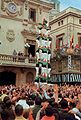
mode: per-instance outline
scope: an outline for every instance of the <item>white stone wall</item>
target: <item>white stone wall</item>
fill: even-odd
[[[51,27],[51,34],[54,38],[54,40],[52,40],[52,55],[53,53],[54,48],[55,50],[56,44],[55,46],[56,42],[56,36],[61,34],[64,33],[63,38],[63,43],[66,44],[68,40],[69,41],[70,41],[72,37],[73,34],[74,36],[74,47],[77,43],[78,45],[78,38],[77,33],[81,33],[81,24],[79,24],[80,14],[81,16],[81,10],[78,10],[73,8],[69,8],[61,12],[55,16],[54,17],[52,21],[50,21]],[[63,21],[63,25],[60,25],[59,27],[58,22],[61,22],[62,19]],[[69,13],[70,11],[71,13],[70,15]],[[69,14],[69,16],[67,15]]]

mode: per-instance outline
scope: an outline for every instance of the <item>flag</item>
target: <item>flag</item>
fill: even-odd
[[[79,46],[77,43],[75,46],[76,49],[80,47]]]
[[[70,41],[70,48],[74,48],[74,35],[73,35]]]

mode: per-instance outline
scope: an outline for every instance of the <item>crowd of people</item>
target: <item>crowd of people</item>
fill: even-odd
[[[26,85],[18,86],[13,85],[5,86],[0,86],[0,120],[81,120],[81,85],[71,85],[67,84],[61,85],[53,84],[55,85],[41,84],[42,85],[36,84],[24,84]]]

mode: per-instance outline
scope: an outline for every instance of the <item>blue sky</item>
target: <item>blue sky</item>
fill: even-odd
[[[61,11],[67,8],[68,7],[72,7],[76,8],[81,9],[81,0],[59,0],[60,2],[60,7]]]

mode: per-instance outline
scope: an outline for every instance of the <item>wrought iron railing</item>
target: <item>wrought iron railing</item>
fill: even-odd
[[[68,53],[68,49],[69,48],[65,47],[57,50],[55,48],[54,52],[54,56],[55,58],[57,54],[60,54],[62,56],[66,56],[70,53]],[[70,55],[74,56],[72,55],[77,56],[81,56],[81,48],[76,48],[78,49],[75,48],[73,49],[69,49],[69,52],[71,52],[73,53]]]

